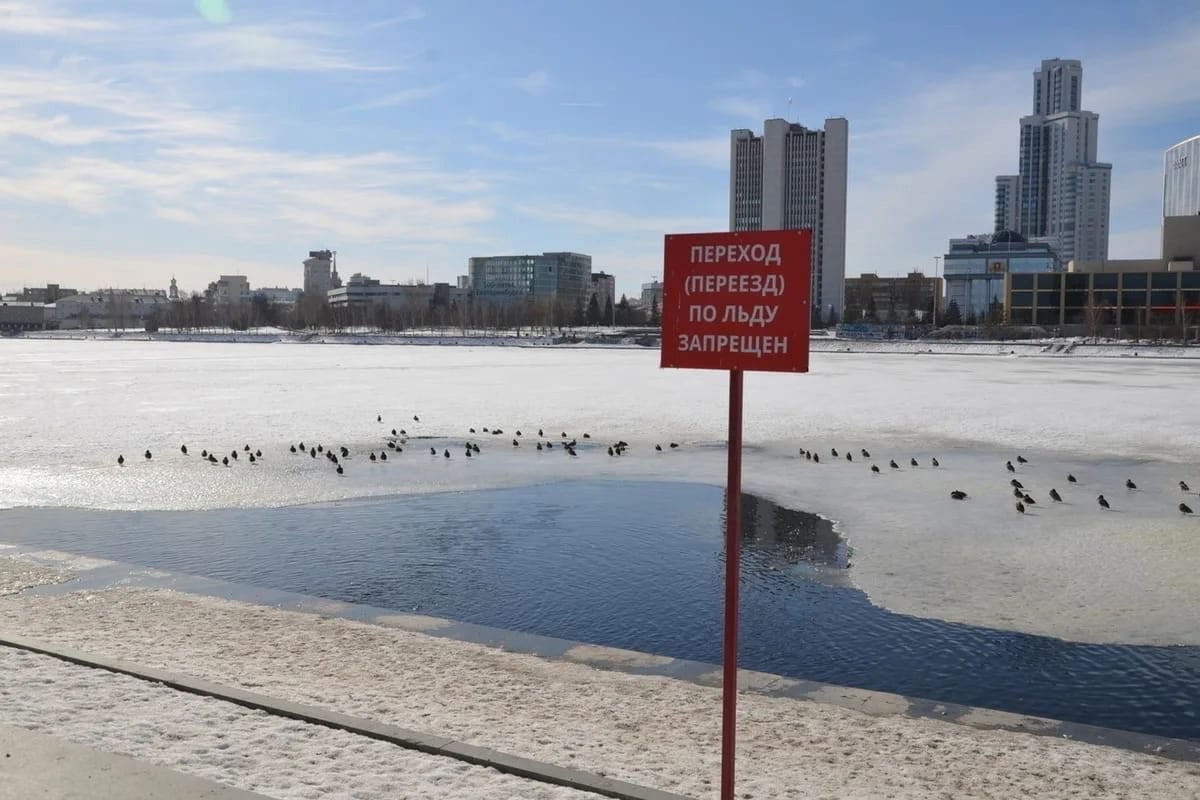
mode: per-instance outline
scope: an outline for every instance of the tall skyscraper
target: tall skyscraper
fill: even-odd
[[[844,118],[828,118],[823,129],[810,129],[783,119],[766,119],[762,137],[745,128],[731,131],[730,208],[730,230],[735,231],[810,228],[813,233],[812,279],[811,291],[813,322],[842,314],[844,302],[848,141],[848,121]]]
[[[1107,259],[1111,181],[1111,164],[1097,162],[1098,114],[1081,110],[1082,66],[1079,60],[1048,59],[1034,74],[1033,114],[1020,119],[1019,174],[1016,178],[1016,198],[1013,206],[1013,176],[996,177],[995,220],[998,231],[1001,223],[1029,238],[1052,238],[1063,264],[1072,259],[1095,261]]]

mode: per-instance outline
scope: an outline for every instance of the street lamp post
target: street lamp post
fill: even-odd
[[[933,286],[934,293],[933,312],[933,327],[937,328],[937,314],[940,297],[939,294],[937,280],[939,276],[940,262],[942,257],[934,255],[935,267],[935,282]]]

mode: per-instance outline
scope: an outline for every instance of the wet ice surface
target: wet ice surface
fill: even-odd
[[[183,579],[175,587],[274,604],[258,587],[315,596],[318,613],[362,615],[368,608],[393,610],[390,618],[459,621],[601,645],[659,665],[676,658],[715,665],[721,661],[723,577],[722,489],[712,486],[651,481],[573,481],[463,493],[434,493],[281,508],[130,512],[62,509],[0,510],[0,523],[20,559],[60,565],[53,552],[32,547],[72,547],[82,553],[149,566],[131,572],[167,575],[163,570],[235,582],[216,586]],[[890,613],[846,585],[848,553],[828,521],[744,495],[739,662],[743,668],[773,674],[1160,735],[1200,739],[1194,700],[1200,692],[1200,648],[1084,644]],[[96,582],[87,576],[65,590],[127,584],[121,566]]]
[[[850,579],[878,605],[903,613],[1094,642],[1200,644],[1193,613],[1200,596],[1200,522],[1178,513],[1181,499],[1200,509],[1200,498],[1179,492],[1179,479],[1200,487],[1193,454],[1200,443],[1200,411],[1186,401],[1200,389],[1200,372],[1186,362],[846,354],[814,354],[811,375],[747,375],[745,480],[747,490],[835,519],[855,551]],[[121,509],[192,509],[288,505],[366,496],[519,485],[574,478],[666,479],[720,484],[724,478],[725,376],[721,373],[658,370],[656,351],[23,341],[0,341],[0,436],[0,503]],[[298,441],[348,445],[354,453],[340,479],[327,461],[288,455],[287,446]],[[1040,502],[1025,516],[1016,514],[1004,462],[1021,452],[1031,460],[1016,473]],[[394,426],[419,437],[386,464],[369,464],[362,456]],[[224,454],[247,443],[264,451],[263,463],[225,468],[199,464],[201,447]],[[528,439],[541,426],[549,436],[593,434],[572,460],[557,449],[537,454]],[[477,436],[483,452],[468,462],[460,453],[469,427],[503,427],[504,436]],[[602,446],[621,438],[632,446],[622,458],[608,458]],[[820,466],[796,459],[800,446],[822,454]],[[869,449],[883,473],[874,477],[857,451]],[[829,447],[856,452],[854,463],[828,457]],[[451,448],[453,459],[429,456],[428,445]],[[1114,508],[1104,513],[1094,498],[1103,491]],[[671,441],[684,445],[659,455],[652,447]],[[1046,494],[1053,486],[1067,502],[1053,506]],[[969,492],[965,503],[948,499],[954,487]],[[516,429],[525,434],[521,448],[510,446]],[[927,467],[931,454],[941,458],[941,469]]]

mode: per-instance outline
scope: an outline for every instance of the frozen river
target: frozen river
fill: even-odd
[[[814,353],[810,375],[749,375],[746,387],[746,488],[778,502],[835,519],[855,554],[847,578],[883,609],[917,616],[1099,643],[1200,644],[1194,613],[1200,594],[1200,521],[1179,514],[1181,499],[1200,509],[1200,498],[1180,492],[1180,479],[1199,489],[1200,412],[1188,401],[1200,388],[1200,371],[1186,362]],[[0,504],[14,506],[179,510],[271,507],[360,497],[525,485],[575,479],[664,480],[721,484],[724,469],[725,375],[657,369],[657,352],[631,350],[395,347],[4,340],[0,342]],[[391,427],[406,429],[413,441],[385,466],[352,459],[341,478],[324,459],[289,457],[288,445],[301,441],[379,450]],[[262,462],[223,468],[199,463],[202,447],[224,454],[248,444],[265,452]],[[1015,513],[1005,460],[1028,459],[1015,473],[1039,502],[1024,517]],[[532,447],[539,426],[549,438],[592,436],[576,458]],[[499,426],[504,436],[475,436],[483,451],[470,461],[461,456],[468,429]],[[620,438],[631,444],[623,458],[608,457],[603,446]],[[820,465],[796,458],[801,446],[822,454]],[[828,456],[831,448],[855,453],[854,463]],[[454,458],[430,457],[428,446],[451,449]],[[969,493],[964,503],[948,499],[955,487]],[[1051,504],[1048,489],[1057,488],[1067,502]],[[1113,505],[1107,513],[1096,505],[1099,492]],[[517,429],[523,430],[522,447],[510,444]],[[658,454],[655,443],[682,445]]]

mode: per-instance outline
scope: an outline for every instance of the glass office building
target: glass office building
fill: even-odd
[[[1001,231],[989,236],[976,236],[952,240],[943,261],[946,298],[946,307],[954,303],[964,319],[986,315],[993,305],[1003,305],[1005,298],[1005,278],[1009,272],[1049,273],[1059,270],[1059,257],[1049,242],[1028,241],[1018,233],[1011,231]]]
[[[529,298],[553,301],[570,307],[586,303],[590,295],[592,259],[589,255],[570,252],[547,252],[540,255],[529,254],[470,258],[468,263],[472,290],[477,299],[504,302]]]

